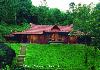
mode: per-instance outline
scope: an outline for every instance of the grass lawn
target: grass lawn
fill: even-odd
[[[47,69],[54,68],[52,69],[57,68],[55,69],[59,68],[63,68],[69,70],[87,70],[93,65],[97,66],[96,67],[96,70],[100,70],[100,53],[99,49],[96,53],[96,58],[94,58],[94,48],[92,47],[88,47],[84,45],[74,44],[76,45],[66,44],[41,44],[43,45],[39,44],[26,44],[27,49],[26,54],[24,65],[27,66],[29,66],[31,68],[45,68]],[[19,52],[19,46],[20,48],[21,44],[10,44],[11,47],[15,50],[18,55]],[[85,60],[86,58],[85,53],[87,53],[87,65],[85,64]]]
[[[20,51],[21,44],[17,43],[8,44],[8,43],[6,44],[14,50],[16,51],[14,52],[18,55]]]

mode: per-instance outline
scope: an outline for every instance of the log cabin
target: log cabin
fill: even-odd
[[[30,23],[30,28],[21,32],[15,32],[9,35],[8,35],[5,37],[8,42],[12,42],[25,43],[35,43],[44,44],[53,43],[57,43],[72,44],[78,44],[76,43],[80,44],[84,44],[86,43],[90,44],[92,39],[91,38],[87,33],[87,37],[84,33],[85,32],[83,32],[76,30],[76,32],[73,28],[73,24],[64,26],[54,25],[37,25]]]
[[[64,44],[71,43],[77,43],[76,39],[76,35],[75,37],[70,37],[69,34],[73,29],[73,24],[64,26],[54,25],[37,25],[30,23],[31,27],[28,29],[22,32],[17,32],[13,33],[14,36],[18,42],[25,43],[38,43],[42,44],[53,43],[66,43]]]

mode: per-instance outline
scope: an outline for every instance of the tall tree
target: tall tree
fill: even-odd
[[[91,30],[92,34],[95,38],[93,44],[94,42],[94,45],[98,47],[100,50],[100,11],[99,7],[100,3],[98,3],[94,9],[93,14],[92,12],[91,16],[93,19],[92,20],[91,27],[92,29]]]
[[[14,22],[16,18],[16,11],[18,3],[18,0],[0,0],[0,19],[5,22],[8,23],[14,23]]]
[[[100,1],[98,4],[97,3],[95,8],[98,10],[100,10]]]
[[[32,5],[32,4],[31,0],[18,0],[18,5],[19,3],[16,13],[17,19],[17,23],[21,23],[25,21],[25,18],[28,22],[29,18],[30,14],[31,16],[30,12]]]
[[[27,12],[29,12],[29,10],[32,4],[31,5],[31,0],[0,0],[0,20],[1,20],[7,23],[15,23],[16,19],[16,18],[20,18],[18,17],[15,16],[17,15],[18,16],[19,13],[21,17],[22,14],[25,18],[26,11]]]
[[[83,5],[80,4],[76,5],[72,12],[73,22],[75,26],[75,29],[77,29],[87,33],[89,30],[90,32],[90,25],[91,21],[90,23],[91,19],[91,12],[92,10],[90,5],[84,5],[86,4]]]

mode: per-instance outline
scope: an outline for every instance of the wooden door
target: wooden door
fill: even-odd
[[[58,41],[59,37],[58,33],[53,33],[51,36],[51,40],[54,41]]]

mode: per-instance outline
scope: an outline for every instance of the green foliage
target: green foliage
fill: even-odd
[[[18,4],[19,4],[17,8],[16,15],[16,23],[21,24],[26,21],[29,22],[30,11],[32,6],[32,4],[31,0],[18,0]]]
[[[9,25],[5,23],[1,23],[0,26],[0,33],[1,31],[2,35],[6,35],[16,31],[18,32],[26,29],[30,27],[29,24],[25,23],[22,25],[15,25],[11,24]]]
[[[100,43],[100,36],[99,38],[100,34],[100,14],[99,3],[97,4],[95,8],[93,8],[93,4],[85,5],[86,4],[82,5],[80,4],[76,5],[73,3],[71,3],[70,6],[71,6],[68,12],[70,14],[69,17],[70,17],[69,20],[71,20],[74,26],[74,29],[77,30],[83,31],[85,34],[88,33],[92,36],[95,37],[94,41],[93,42],[95,45],[96,46],[100,47],[99,41]]]
[[[99,2],[96,6],[96,7],[93,12],[91,17],[94,19],[92,19],[91,28],[91,34],[95,37],[94,40],[94,45],[98,47],[100,50],[100,11],[99,6],[98,8]]]
[[[9,47],[7,46],[9,45],[4,44],[0,44],[0,70],[2,66],[2,68],[3,68],[7,67],[5,66],[7,65],[11,66],[13,60],[16,55],[14,50]]]
[[[72,69],[76,70],[78,69],[85,70],[89,69],[94,65],[96,66],[94,67],[98,70],[99,68],[100,63],[98,62],[100,62],[99,58],[100,60],[99,53],[100,55],[100,51],[98,49],[96,53],[96,58],[94,58],[95,54],[95,50],[92,46],[88,47],[84,45],[77,45],[79,44],[74,45],[56,44],[47,44],[43,45],[39,44],[26,44],[27,49],[26,54],[25,60],[24,64],[23,64],[25,68],[41,69],[59,69],[57,68],[65,69],[74,70]],[[18,54],[18,48],[21,47],[21,44],[16,44],[17,43],[13,44],[9,44]],[[85,60],[85,53],[87,53],[87,65],[86,67]]]
[[[0,3],[0,20],[1,20],[7,23],[14,23],[15,21],[16,12],[16,8],[18,4],[18,0],[1,0]]]
[[[11,24],[7,24],[3,22],[1,22],[0,25],[0,42],[5,42],[5,40],[4,36],[7,35],[8,35],[14,32],[19,32],[29,28],[31,26],[27,23],[22,24],[24,25],[20,25],[14,24],[16,25]]]
[[[5,43],[14,50],[17,56],[20,52],[20,50],[19,52],[21,45],[22,47],[22,45],[18,43],[12,43],[14,44]]]
[[[39,66],[48,66],[51,65],[51,66],[58,66],[59,65],[61,67],[65,66],[65,67],[70,67],[70,64],[72,67],[78,67],[77,65],[81,64],[84,57],[78,55],[76,57],[74,57],[76,55],[76,52],[78,54],[78,52],[80,53],[80,55],[83,55],[84,51],[83,49],[77,52],[77,51],[74,51],[76,49],[76,46],[73,47],[73,48],[70,47],[70,45],[67,45],[67,48],[66,45],[63,45],[61,44],[61,45],[38,45],[37,43],[36,45],[33,46],[33,45],[29,45],[27,49],[29,49],[29,50],[27,50],[26,59],[25,63],[27,65],[28,64],[29,66],[33,66],[33,65],[39,65]],[[31,62],[29,62],[30,59],[33,59]],[[79,59],[79,60],[75,60],[75,59]],[[74,58],[71,58],[71,57],[74,57]],[[37,46],[36,48],[35,46]],[[78,49],[80,49],[79,47]],[[31,48],[32,50],[30,50]],[[81,67],[82,65],[80,65]],[[68,50],[70,50],[68,51]],[[67,51],[65,52],[65,51]],[[38,56],[36,57],[36,56]],[[74,62],[76,62],[74,63]],[[34,50],[34,51],[33,50]],[[73,52],[72,52],[73,51]],[[32,55],[32,56],[31,56]],[[69,59],[70,58],[70,59]],[[76,64],[75,64],[76,63]]]
[[[56,24],[65,25],[64,20],[67,24],[66,19],[66,13],[60,11],[59,9],[55,8],[50,8],[45,6],[41,6],[37,7],[33,6],[31,8],[31,12],[32,16],[34,16],[38,18],[37,24],[41,24],[45,25],[43,24],[50,25],[55,25]]]
[[[6,52],[1,49],[0,50],[0,54],[1,58],[3,55],[4,57],[6,53],[4,53]]]
[[[1,0],[0,3],[0,20],[1,20],[7,23],[14,23],[12,24],[16,23],[17,16],[21,10],[23,14],[24,13],[29,11],[29,10],[32,5],[31,0]]]
[[[90,31],[90,27],[88,26],[90,26],[90,22],[88,21],[92,21],[90,19],[91,15],[91,13],[90,15],[92,8],[91,10],[90,5],[84,5],[86,4],[82,5],[81,4],[79,5],[75,5],[74,8],[71,9],[72,12],[71,15],[75,29],[80,30],[84,32]]]
[[[97,3],[95,8],[99,10],[100,10],[100,1],[98,4]]]

